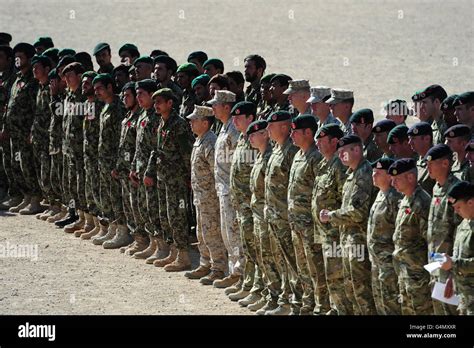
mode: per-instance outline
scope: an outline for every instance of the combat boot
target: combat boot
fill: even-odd
[[[265,298],[266,297],[261,297],[259,300],[252,304],[249,304],[247,307],[250,311],[255,312],[259,310],[265,306],[267,302]]]
[[[50,210],[40,215],[40,219],[44,221],[47,221],[48,218],[53,216],[60,212],[61,210],[60,206],[56,205],[58,204],[52,204],[54,205],[50,205]]]
[[[263,297],[258,293],[250,293],[249,295],[242,299],[238,300],[239,305],[243,307],[247,307],[247,306],[257,302],[258,301]],[[229,297],[235,294],[237,293],[235,293],[230,295],[229,296]]]
[[[95,227],[93,217],[91,214],[84,212],[84,215],[85,223],[82,229],[77,230],[73,233],[75,237],[79,237],[83,234],[91,231]]]
[[[288,304],[283,304],[285,305],[280,305],[276,308],[265,312],[265,315],[269,315],[282,316],[289,315],[291,312],[290,305]]]
[[[9,212],[13,213],[17,213],[22,209],[26,207],[30,204],[31,198],[31,196],[27,195],[26,194],[23,198],[23,200],[17,205],[10,208],[9,207]]]
[[[224,272],[212,270],[210,274],[200,279],[200,283],[204,285],[212,285],[214,281],[223,279],[225,276]]]
[[[60,220],[64,218],[66,215],[68,211],[67,209],[64,205],[62,206],[61,206],[60,210],[61,211],[56,214],[52,216],[47,218],[46,221],[50,223],[55,223],[55,222]]]
[[[100,225],[97,217],[91,215],[93,221],[94,227],[93,229],[80,235],[80,237],[81,239],[86,240],[90,239],[96,235],[100,232]]]
[[[135,241],[131,246],[124,251],[125,255],[132,256],[137,252],[139,252],[145,250],[148,246],[150,242],[148,235],[146,235],[139,233],[134,233],[133,237]]]
[[[72,233],[79,230],[83,229],[85,225],[85,215],[83,211],[82,210],[78,210],[78,214],[79,218],[78,220],[72,223],[67,225],[64,227],[64,231],[67,233]]]
[[[182,249],[178,251],[177,258],[171,263],[163,267],[166,272],[180,272],[185,270],[189,270],[191,267],[191,262],[189,256],[189,254],[187,250]]]
[[[224,293],[226,295],[240,291],[240,288],[241,290],[243,284],[243,280],[242,277],[241,277],[238,282],[233,285],[229,287],[225,288]]]
[[[33,215],[44,212],[45,208],[40,203],[40,197],[36,196],[33,196],[30,201],[30,202],[27,206],[20,210],[19,209],[19,214],[22,215]]]
[[[46,216],[45,219],[50,216],[51,216],[51,212],[52,206],[48,204],[43,212],[38,213],[35,215],[36,219],[42,220],[42,217],[45,216]]]
[[[64,217],[64,218],[60,220],[55,222],[55,225],[58,227],[63,228],[67,225],[72,223],[78,220],[79,217],[77,216],[75,208],[69,208],[68,211],[68,215]]]
[[[0,210],[9,210],[9,209],[18,205],[22,202],[23,198],[22,196],[14,196],[16,197],[11,197],[8,199],[3,200],[1,204],[0,205]]]
[[[150,236],[149,239],[149,243],[147,248],[141,251],[135,252],[133,256],[133,258],[138,259],[145,259],[151,256],[155,252],[158,247],[158,245],[157,238],[155,237]]]
[[[132,243],[133,239],[130,235],[128,229],[126,225],[118,225],[117,227],[117,231],[113,239],[106,241],[102,244],[104,249],[116,249],[126,245],[130,245]]]
[[[199,266],[199,267],[189,272],[186,272],[184,275],[186,278],[195,280],[196,279],[200,279],[206,276],[211,272],[210,268],[202,266]]]
[[[169,254],[167,257],[160,259],[154,261],[153,264],[154,266],[159,267],[163,267],[169,264],[170,264],[176,259],[178,252],[175,245],[171,245],[170,249]]]
[[[271,299],[273,300],[268,301],[262,308],[256,311],[256,314],[259,315],[265,315],[266,313],[267,312],[272,311],[279,307],[276,300]]]
[[[112,224],[107,227],[106,226],[99,223],[100,225],[100,232],[96,236],[91,239],[93,244],[96,245],[100,245],[106,240],[108,240],[104,238],[110,233],[108,232],[113,230],[113,228]]]
[[[165,242],[163,238],[159,237],[157,237],[157,247],[154,254],[153,254],[149,257],[146,260],[146,264],[153,264],[153,262],[159,259],[161,259],[165,257],[169,254],[169,244]]]
[[[240,275],[239,275],[232,274],[222,279],[214,281],[213,286],[217,288],[225,288],[230,287],[238,282],[240,278]]]
[[[228,296],[231,301],[237,301],[246,298],[250,293],[250,291],[243,289],[240,290],[240,291],[233,293],[229,294]]]

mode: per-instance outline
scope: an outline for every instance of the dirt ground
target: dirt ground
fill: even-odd
[[[141,0],[70,1],[48,0],[0,0],[0,15],[1,31],[11,32],[14,44],[21,41],[32,42],[39,36],[51,36],[57,47],[91,52],[96,43],[106,41],[112,46],[114,64],[118,63],[118,47],[127,42],[135,43],[144,55],[156,48],[164,49],[181,64],[192,50],[205,50],[210,57],[220,57],[224,62],[227,70],[243,70],[243,59],[247,54],[258,53],[267,59],[267,72],[285,73],[296,79],[307,78],[311,84],[353,89],[355,93],[355,109],[370,107],[380,117],[383,102],[392,98],[409,99],[413,92],[432,83],[439,83],[451,94],[474,89],[474,0],[445,1],[441,0],[367,0],[353,1],[293,0],[191,1]],[[31,261],[26,258],[2,258],[0,265],[0,314],[248,314],[247,310],[228,300],[220,290],[202,286],[186,279],[180,274],[171,274],[129,258],[115,251],[107,251],[88,242],[79,240],[33,217],[12,216],[0,214],[0,243],[38,245],[38,261]]]

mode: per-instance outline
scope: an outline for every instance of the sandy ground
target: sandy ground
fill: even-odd
[[[433,83],[439,83],[451,94],[473,89],[474,65],[474,0],[401,0],[324,1],[320,0],[256,0],[234,1],[229,0],[179,1],[126,0],[116,1],[0,0],[0,15],[1,31],[11,32],[15,43],[22,41],[32,42],[39,36],[51,36],[58,48],[70,47],[91,52],[96,43],[103,41],[110,43],[114,57],[114,64],[118,63],[117,49],[126,42],[136,43],[143,54],[147,54],[156,48],[164,49],[180,63],[184,62],[189,52],[202,49],[212,57],[220,57],[228,70],[243,70],[243,58],[250,53],[258,53],[266,58],[269,72],[285,73],[295,78],[308,78],[312,84],[354,89],[356,101],[355,108],[371,107],[379,117],[382,103],[391,98],[404,98],[408,100],[414,91]],[[246,310],[229,301],[221,291],[192,283],[179,274],[169,274],[113,251],[106,251],[85,241],[81,241],[31,217],[5,216],[0,216],[0,243],[38,245],[39,260],[7,258],[0,260],[0,314],[246,314]]]

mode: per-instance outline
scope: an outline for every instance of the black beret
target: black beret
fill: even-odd
[[[77,62],[73,62],[65,66],[62,72],[63,74],[67,74],[65,73],[72,71],[76,74],[82,74],[86,71],[84,67],[81,63]]]
[[[32,67],[34,64],[39,63],[44,67],[52,67],[52,61],[47,56],[41,55],[36,55],[32,58],[31,63]]]
[[[425,99],[425,98],[429,97],[433,97],[438,99],[442,102],[447,96],[447,94],[444,88],[439,85],[435,84],[427,87],[421,91],[420,90],[419,96],[419,100]]]
[[[395,122],[392,120],[388,119],[385,119],[378,121],[372,129],[372,132],[375,133],[382,133],[391,131],[391,130],[397,126]]]
[[[444,111],[453,110],[454,108],[454,103],[456,99],[459,96],[456,94],[452,94],[454,95],[449,96],[443,100],[440,106],[440,110]]]
[[[272,79],[276,74],[272,73],[271,74],[267,74],[262,77],[260,81],[262,83],[270,83]]]
[[[419,90],[417,91],[413,94],[411,98],[413,102],[419,101],[423,98],[420,97],[420,95],[422,91],[423,90]]]
[[[101,83],[105,86],[112,84],[113,86],[113,79],[111,75],[107,73],[102,73],[100,74],[99,74],[93,79],[92,84]]]
[[[28,58],[32,58],[35,55],[36,51],[34,47],[31,44],[22,42],[23,43],[18,43],[18,44],[14,46],[13,51],[14,55],[17,52],[21,52],[25,54]]]
[[[444,136],[447,138],[452,138],[471,135],[470,134],[470,130],[469,126],[462,124],[458,124],[449,128],[445,131]]]
[[[201,62],[205,62],[208,58],[207,54],[205,52],[201,51],[194,51],[188,55],[187,61],[190,62],[190,60],[196,59]]]
[[[279,83],[280,85],[284,85],[288,86],[290,81],[293,79],[289,76],[284,74],[275,74],[271,80],[270,79],[270,83],[272,83],[275,81]]]
[[[256,106],[254,103],[247,101],[242,101],[237,103],[232,107],[231,114],[232,116],[239,115],[245,115],[247,116],[252,115],[256,115]]]
[[[389,167],[388,172],[391,176],[395,176],[403,173],[417,168],[416,165],[416,161],[412,158],[403,158],[398,160],[397,160]]]
[[[116,73],[121,71],[126,73],[127,74],[128,74],[130,67],[130,66],[122,64],[119,65],[113,68],[112,75],[115,75]]]
[[[395,160],[389,157],[382,157],[377,160],[371,163],[372,168],[387,170],[388,170],[391,165],[395,162]]]
[[[172,58],[168,56],[164,55],[160,55],[160,56],[155,57],[153,63],[155,64],[160,63],[164,63],[167,67],[167,69],[172,71],[173,75],[175,73],[177,69],[177,65],[176,61]]]
[[[1,51],[5,52],[6,56],[11,58],[12,56],[13,58],[13,50],[10,46],[4,45],[0,45],[0,51]]]
[[[387,139],[387,143],[389,144],[393,144],[395,139],[399,141],[407,140],[408,138],[408,127],[404,125],[399,125],[395,127],[389,132]]]
[[[451,157],[452,158],[453,153],[451,149],[448,145],[444,144],[437,144],[429,149],[424,157],[424,160],[429,162],[435,160],[447,157]]]
[[[65,56],[74,56],[76,53],[76,51],[70,48],[64,48],[58,51],[58,57],[61,58]]]
[[[120,47],[120,48],[118,52],[119,56],[122,52],[127,51],[129,51],[130,52],[136,56],[139,56],[139,52],[137,46],[133,44],[127,43]]]
[[[158,88],[158,87],[155,81],[151,79],[146,79],[136,82],[136,89],[142,89],[148,92],[149,93],[154,93]]]
[[[0,45],[9,45],[9,44],[12,40],[12,38],[11,34],[3,32],[1,32],[0,35]]]
[[[176,99],[176,97],[172,90],[169,88],[163,88],[159,89],[153,93],[152,98],[159,96],[167,100],[171,100],[175,101]]]
[[[155,49],[154,51],[153,49],[149,56],[153,58],[161,55],[169,56],[170,55],[166,52],[159,49]]]
[[[452,204],[456,203],[459,200],[468,200],[474,198],[474,185],[466,181],[459,181],[451,187],[447,194],[448,198],[448,202]]]
[[[371,109],[365,108],[364,109],[356,110],[358,111],[354,112],[350,118],[350,122],[353,123],[369,124],[373,123],[374,119],[373,111]]]
[[[124,92],[129,89],[133,91],[132,93],[135,95],[136,95],[136,83],[133,81],[129,81],[123,86],[122,91],[123,92]]]
[[[316,118],[311,114],[303,114],[298,116],[292,120],[291,128],[296,130],[297,129],[304,129],[308,128],[315,132],[317,131],[318,127]]]
[[[52,37],[39,37],[34,43],[33,45],[35,48],[39,46],[44,46],[42,47],[49,48],[54,47],[54,44],[52,39],[50,38]]]
[[[351,135],[346,135],[339,139],[337,146],[337,150],[338,149],[344,146],[352,144],[362,144],[362,141],[360,137],[354,134],[349,134]]]
[[[328,124],[323,126],[318,130],[316,134],[316,138],[321,138],[325,136],[330,136],[334,138],[341,139],[344,135],[344,133],[338,124],[332,123],[333,124]]]
[[[222,69],[220,70],[224,71],[224,64],[220,59],[214,58],[212,58],[207,60],[202,64],[203,68],[206,68],[206,66],[211,65],[212,65],[217,69]]]
[[[86,78],[90,78],[94,79],[98,74],[97,72],[93,71],[87,71],[82,74],[82,79]]]
[[[270,123],[274,122],[291,120],[292,116],[292,114],[287,111],[286,111],[280,110],[282,111],[276,111],[270,114],[267,119],[267,122]]]
[[[53,69],[49,72],[48,77],[50,80],[52,79],[56,79],[59,80],[60,78],[60,77],[56,69]]]
[[[59,49],[52,47],[47,49],[41,54],[48,57],[53,61],[53,62],[58,63],[59,59],[58,55],[59,51]]]
[[[152,58],[148,56],[141,56],[134,61],[133,65],[135,66],[139,63],[145,63],[153,66],[154,62]]]
[[[251,134],[267,128],[268,122],[265,120],[258,120],[249,124],[249,125],[246,131],[246,134],[249,135]]]
[[[465,148],[465,151],[468,152],[474,152],[474,142],[471,142],[467,144]]]
[[[410,136],[417,136],[428,135],[432,136],[432,128],[430,124],[426,122],[418,122],[410,127],[406,133]]]
[[[59,61],[57,65],[57,69],[58,68],[69,65],[69,64],[74,62],[76,61],[75,58],[69,55],[65,55],[67,56],[63,56]]]
[[[93,54],[94,56],[98,54],[101,51],[105,49],[111,50],[110,49],[110,45],[107,43],[99,43],[94,47],[93,52]]]
[[[93,69],[93,65],[92,58],[89,53],[85,52],[79,52],[75,54],[74,57],[76,61],[81,63],[86,69],[91,70]]]
[[[466,92],[459,95],[457,97],[455,100],[453,105],[455,106],[466,105],[464,104],[474,103],[474,91],[468,91],[470,92]]]

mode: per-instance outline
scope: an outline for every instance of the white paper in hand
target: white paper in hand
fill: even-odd
[[[436,262],[433,262],[423,266],[430,274],[432,273],[441,267],[442,263],[438,261],[434,261]]]
[[[456,295],[451,296],[453,297],[447,298],[444,295],[446,284],[444,284],[440,282],[435,282],[435,283],[431,297],[442,302],[456,306],[459,304],[459,297]]]

